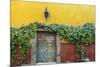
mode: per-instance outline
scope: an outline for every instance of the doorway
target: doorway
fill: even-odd
[[[40,31],[42,32],[38,31],[40,32],[37,32],[37,44],[36,49],[37,47],[36,52],[36,63],[49,63],[56,62],[56,34],[55,33]]]

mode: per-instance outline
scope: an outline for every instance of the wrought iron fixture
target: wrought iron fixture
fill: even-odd
[[[47,8],[45,8],[44,14],[46,22],[47,22],[47,18],[49,17],[49,13]]]

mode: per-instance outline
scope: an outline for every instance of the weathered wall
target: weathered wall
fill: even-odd
[[[75,52],[75,46],[71,44],[67,43],[61,43],[61,62],[65,62],[63,63],[68,62],[74,62],[78,60]],[[81,48],[86,49],[86,52],[87,56],[90,60],[91,61],[95,61],[95,45],[94,44],[92,45],[85,47],[87,46],[81,46]]]
[[[61,62],[70,62],[68,61],[73,62],[76,60],[75,50],[74,45],[73,45],[66,43],[61,43],[61,56],[60,54],[61,58]]]
[[[91,61],[95,61],[95,45],[93,44],[87,47],[88,46],[81,46],[85,48],[87,52],[86,53],[89,58]]]

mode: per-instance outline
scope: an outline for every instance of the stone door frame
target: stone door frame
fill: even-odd
[[[36,50],[37,46],[36,48],[37,44],[37,36],[38,30],[35,34],[34,40],[33,38],[32,41],[32,49],[31,53],[32,51],[31,56],[31,64],[35,64],[33,65],[37,64],[36,61],[36,54],[37,50],[36,52],[37,48]],[[56,63],[60,63],[60,40],[57,34],[56,35]],[[40,29],[39,31],[45,32],[42,28],[42,30]]]

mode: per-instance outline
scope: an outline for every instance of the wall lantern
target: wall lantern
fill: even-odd
[[[47,8],[45,8],[44,14],[46,22],[47,22],[47,18],[49,17],[49,13]]]

